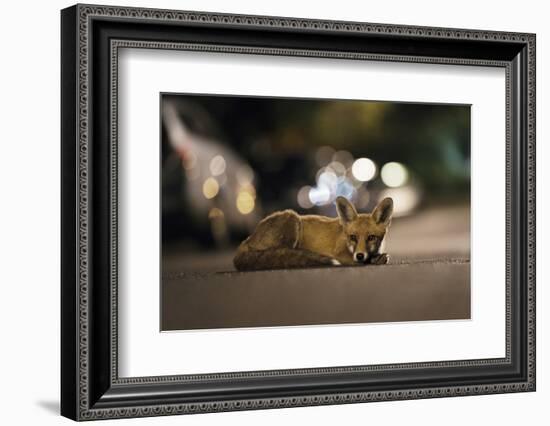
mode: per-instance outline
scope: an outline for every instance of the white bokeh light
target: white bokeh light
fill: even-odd
[[[341,163],[336,161],[332,161],[327,167],[327,169],[331,170],[333,172],[338,176],[341,176],[345,175],[346,171],[346,167]]]
[[[315,204],[310,200],[310,196],[311,186],[304,186],[298,191],[297,195],[297,199],[298,205],[302,208],[307,209],[311,208]]]
[[[408,178],[408,172],[406,168],[403,164],[396,162],[389,162],[384,165],[381,170],[381,177],[383,182],[389,187],[398,187],[403,185],[407,182]]]
[[[355,179],[362,182],[368,181],[374,178],[376,174],[376,165],[371,159],[367,158],[358,158],[353,164],[352,169],[352,173]]]
[[[331,197],[331,193],[329,188],[325,186],[315,187],[310,189],[309,194],[309,198],[312,203],[317,206],[326,204],[330,201]]]
[[[210,171],[211,172],[213,176],[218,176],[222,175],[225,171],[226,167],[226,163],[224,157],[220,155],[216,155],[216,156],[212,158],[209,165]]]
[[[336,188],[338,181],[338,177],[334,172],[329,169],[330,170],[326,170],[319,175],[318,181],[318,185],[319,187],[323,186],[329,189],[329,191],[334,192]]]
[[[380,195],[380,200],[387,197],[392,198],[394,203],[393,214],[396,217],[407,215],[413,211],[419,204],[421,194],[414,186],[409,185],[396,188],[389,188],[383,191]]]

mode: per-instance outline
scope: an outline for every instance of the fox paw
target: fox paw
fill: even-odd
[[[334,259],[331,259],[331,264],[335,266],[341,266],[341,264],[338,260]]]
[[[389,262],[390,256],[386,253],[381,254],[376,256],[371,259],[371,264],[380,265],[388,264]]]

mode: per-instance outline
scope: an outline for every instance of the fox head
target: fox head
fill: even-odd
[[[336,206],[346,241],[346,245],[355,263],[367,263],[370,258],[379,254],[381,245],[385,236],[387,229],[390,224],[393,211],[393,200],[390,198],[385,198],[379,202],[371,214],[359,214],[349,200],[340,196],[336,200]]]

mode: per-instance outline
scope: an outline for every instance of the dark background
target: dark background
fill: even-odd
[[[163,94],[162,99],[162,221],[163,266],[171,270],[200,266],[200,258],[212,253],[226,255],[221,269],[232,267],[227,261],[233,249],[253,228],[262,217],[276,210],[291,208],[301,213],[335,215],[333,200],[336,195],[345,195],[355,203],[360,211],[370,211],[381,197],[389,195],[394,198],[396,213],[391,235],[401,222],[433,230],[437,237],[423,245],[425,255],[469,257],[470,137],[470,107],[466,105],[427,104],[359,101]],[[402,257],[420,257],[415,248],[419,239],[410,235],[411,225],[394,235],[394,251],[403,253]],[[384,164],[396,162],[405,170],[406,180],[397,186],[389,187],[381,176]],[[365,182],[358,181],[353,174],[353,161],[363,157],[372,160],[377,167],[373,178]],[[331,190],[328,199],[326,190],[316,204],[312,203],[311,188],[326,189],[318,178],[327,169]],[[460,245],[449,241],[460,232]]]

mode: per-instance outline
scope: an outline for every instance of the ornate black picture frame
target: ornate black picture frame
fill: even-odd
[[[238,410],[499,393],[535,390],[535,34],[531,34],[345,22],[83,5],[77,5],[61,11],[62,79],[62,284],[61,411],[64,416],[77,420],[166,415]],[[118,377],[117,276],[117,55],[120,47],[193,50],[237,53],[465,65],[481,65],[505,68],[507,125],[506,204],[506,354],[505,358],[367,366],[334,366],[325,368],[177,376],[122,378]]]

